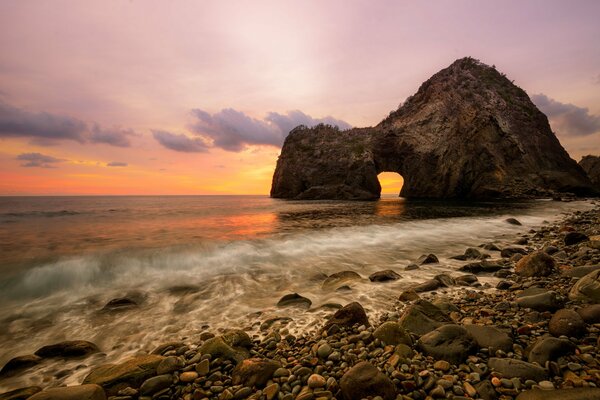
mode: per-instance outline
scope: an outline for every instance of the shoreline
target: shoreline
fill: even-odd
[[[556,312],[564,307],[573,311],[583,303],[567,300],[573,278],[563,276],[566,266],[578,268],[588,263],[599,268],[600,254],[596,241],[582,240],[569,246],[564,244],[565,226],[590,237],[600,234],[598,220],[600,209],[596,202],[594,210],[574,213],[558,222],[516,238],[520,244],[500,253],[491,247],[471,250],[464,261],[470,271],[493,272],[503,279],[493,291],[477,287],[472,277],[460,280],[462,290],[439,293],[445,285],[459,287],[452,277],[439,275],[427,282],[439,292],[425,291],[418,294],[407,291],[389,308],[399,310],[385,314],[377,321],[354,303],[337,311],[333,317],[339,322],[323,321],[319,327],[296,337],[287,332],[284,320],[274,321],[262,339],[251,338],[243,331],[217,336],[206,333],[199,342],[173,344],[112,368],[96,367],[84,382],[103,385],[104,390],[92,385],[46,392],[30,398],[64,398],[64,391],[83,390],[95,399],[113,396],[117,400],[157,398],[214,399],[260,398],[289,400],[298,399],[361,398],[356,396],[380,396],[384,399],[407,398],[415,399],[436,398],[538,398],[564,394],[549,390],[539,394],[518,395],[533,388],[558,389],[571,386],[580,388],[582,399],[600,397],[593,387],[600,386],[600,373],[597,349],[600,318],[600,306],[592,306],[584,315],[587,321],[582,328],[578,312],[561,312],[555,320],[565,321],[566,332],[575,335],[574,340],[557,336],[560,330],[553,329],[554,336],[545,338]],[[535,277],[525,277],[514,274],[514,266],[523,255],[522,247],[527,255],[546,247],[542,261],[532,260]],[[56,349],[58,357],[68,356],[74,345],[86,355],[97,353],[97,349],[82,343]],[[480,253],[489,253],[497,261],[485,262]],[[549,265],[554,271],[547,277],[538,276]],[[26,394],[16,397],[3,394],[0,399],[28,398]],[[469,327],[467,332],[465,324],[486,327],[482,329]],[[436,329],[444,324],[451,328]]]

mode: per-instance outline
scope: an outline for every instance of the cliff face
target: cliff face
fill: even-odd
[[[417,93],[375,127],[341,131],[325,126],[311,128],[300,127],[293,130],[285,141],[273,178],[271,197],[307,199],[375,199],[381,195],[377,174],[385,171],[397,172],[404,177],[404,185],[400,194],[404,197],[439,198],[510,198],[549,195],[555,192],[570,192],[581,195],[594,193],[593,187],[582,169],[564,150],[551,130],[546,116],[537,109],[525,92],[496,70],[471,58],[464,58],[457,61],[422,84]]]
[[[579,164],[586,173],[599,192],[600,190],[600,157],[591,155],[583,157]]]

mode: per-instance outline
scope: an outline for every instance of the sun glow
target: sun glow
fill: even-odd
[[[394,194],[398,195],[404,183],[404,179],[400,174],[393,172],[383,172],[378,175],[378,179],[382,188],[381,193],[384,194]]]

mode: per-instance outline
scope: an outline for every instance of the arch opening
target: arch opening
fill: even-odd
[[[404,184],[404,178],[399,173],[395,172],[382,172],[377,175],[377,177],[381,187],[381,197],[389,197],[393,196],[400,197],[400,192]]]

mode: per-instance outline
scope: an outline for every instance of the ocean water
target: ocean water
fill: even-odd
[[[42,364],[30,373],[0,381],[0,390],[31,384],[77,384],[94,364],[117,361],[165,342],[182,339],[191,342],[204,331],[218,332],[227,328],[241,328],[260,336],[263,322],[287,317],[286,327],[293,333],[316,328],[334,309],[329,305],[360,301],[373,319],[389,310],[402,289],[445,271],[458,276],[456,269],[465,263],[448,258],[487,241],[505,245],[512,243],[517,235],[561,218],[565,213],[593,207],[588,201],[566,202],[545,201],[472,203],[409,201],[391,195],[374,202],[312,201],[284,201],[261,196],[112,196],[104,197],[0,197],[0,366],[16,355],[31,354],[41,346],[64,340],[86,339],[97,344],[103,352],[86,360]],[[364,279],[347,283],[353,290],[342,292],[323,284],[326,276],[345,270],[357,271]],[[279,298],[294,291],[313,300],[310,310],[276,307]],[[127,296],[140,306],[120,312],[101,311],[109,300]],[[366,278],[373,272],[391,268],[403,277],[390,283],[372,283]],[[408,272],[403,269],[425,253],[435,253],[441,262]],[[521,220],[522,226],[511,225],[503,221],[510,216]],[[493,276],[482,277],[480,281],[494,283]]]

